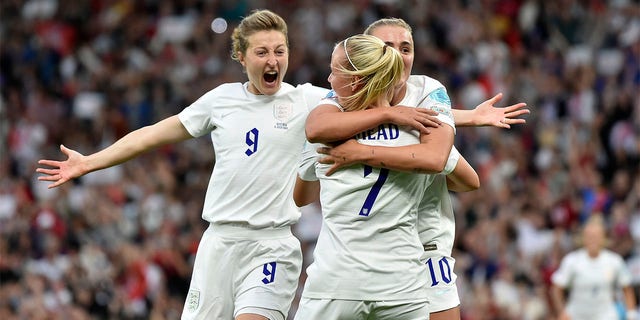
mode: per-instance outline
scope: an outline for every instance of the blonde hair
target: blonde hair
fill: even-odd
[[[232,41],[232,47],[231,58],[234,60],[239,61],[238,53],[246,54],[249,43],[247,38],[256,32],[273,30],[281,32],[284,36],[288,48],[288,30],[287,25],[283,18],[269,10],[254,10],[250,15],[242,19],[239,25],[234,30],[231,37]]]
[[[399,18],[384,18],[376,21],[372,23],[365,29],[364,34],[369,35],[377,28],[383,26],[396,26],[401,27],[412,33],[412,29],[409,24],[404,21],[403,19]]]
[[[399,52],[385,44],[383,41],[376,37],[368,35],[355,35],[344,40],[338,43],[335,49],[342,48],[344,51],[344,61],[339,62],[341,72],[349,76],[355,76],[358,80],[352,84],[357,84],[362,86],[360,90],[348,97],[342,97],[342,105],[345,111],[354,111],[366,109],[383,95],[390,100],[393,95],[395,87],[401,82],[404,67],[402,58]]]

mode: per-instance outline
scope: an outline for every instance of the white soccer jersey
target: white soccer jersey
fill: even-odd
[[[205,94],[179,114],[179,118],[189,133],[196,138],[210,132],[215,154],[216,164],[207,190],[203,212],[203,219],[215,224],[239,224],[254,228],[275,227],[290,225],[299,219],[300,213],[292,198],[293,185],[295,181],[295,170],[304,141],[304,124],[309,111],[325,96],[328,90],[307,84],[294,87],[286,83],[282,83],[282,88],[274,95],[256,95],[249,92],[246,84],[231,83],[221,85]]]
[[[617,254],[604,248],[596,258],[591,258],[585,249],[580,249],[567,254],[562,260],[559,269],[554,272],[551,279],[554,284],[560,287],[570,289],[566,309],[572,319],[615,319],[617,315],[614,302],[615,290],[631,284],[631,275],[621,257]]]
[[[426,250],[442,256],[451,256],[455,233],[455,219],[450,195],[447,186],[445,175],[440,174],[435,177],[433,181],[426,190],[419,207],[418,226],[420,238]]]
[[[320,199],[323,212],[323,223],[314,253],[314,261],[308,268],[303,297],[314,299],[339,299],[376,301],[414,299],[426,299],[427,268],[419,261],[423,251],[416,227],[418,205],[426,187],[434,176],[394,171],[366,166],[360,164],[342,169],[327,177],[325,173],[330,166],[316,163],[315,175],[319,178],[321,185]],[[419,143],[419,132],[410,128],[387,123],[359,134],[355,137],[362,145],[401,146]],[[423,82],[422,87],[408,85],[408,94],[418,96],[422,93],[423,98],[413,105],[430,105],[441,112],[441,120],[453,126],[448,98],[441,85],[425,89]],[[313,152],[307,152],[303,157],[299,172],[304,180],[314,180],[307,164],[314,159]],[[327,99],[322,103],[331,103],[339,107],[335,101]]]

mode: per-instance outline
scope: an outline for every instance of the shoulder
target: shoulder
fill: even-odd
[[[439,81],[433,78],[423,75],[411,75],[407,81],[408,85],[417,87],[422,88],[426,92],[430,92],[435,90],[439,88],[445,89],[444,85]]]
[[[603,249],[601,252],[602,255],[607,259],[611,261],[615,261],[623,263],[624,261],[622,257],[622,256],[615,252],[608,249]]]
[[[244,96],[246,91],[244,85],[238,81],[234,83],[223,83],[207,92],[199,99],[205,99],[218,98],[227,96],[236,97]]]
[[[321,98],[327,95],[330,90],[326,88],[315,86],[309,83],[304,83],[306,84],[301,84],[297,85],[297,89],[303,90],[306,95],[314,97],[319,97]]]

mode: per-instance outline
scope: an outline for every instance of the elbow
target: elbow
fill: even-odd
[[[445,168],[448,159],[448,155],[437,155],[439,156],[428,157],[422,169],[428,172],[438,173],[442,172]]]
[[[468,187],[469,187],[469,191],[474,191],[480,188],[480,181],[478,176],[476,175],[472,182]]]
[[[305,133],[307,141],[311,143],[319,143],[324,142],[320,140],[321,135],[319,130],[312,125],[307,124],[305,127]]]

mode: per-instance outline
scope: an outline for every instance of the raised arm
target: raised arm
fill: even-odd
[[[410,126],[426,134],[430,133],[429,127],[438,127],[442,123],[436,118],[437,112],[428,109],[400,106],[367,109],[359,111],[345,112],[340,111],[336,106],[330,105],[319,105],[311,111],[307,119],[305,127],[305,131],[308,141],[314,143],[329,143],[344,140],[352,137],[356,134],[384,123],[391,123]]]
[[[188,139],[192,137],[184,127],[176,114],[153,125],[144,127],[131,132],[103,150],[90,155],[84,156],[78,152],[61,145],[60,149],[67,157],[65,161],[45,160],[38,160],[39,164],[50,168],[39,167],[35,170],[46,175],[37,178],[41,181],[49,181],[54,182],[47,187],[53,188],[61,185],[70,180],[94,171],[113,166],[129,160],[143,153],[159,146]]]
[[[501,108],[495,107],[493,106],[502,99],[502,93],[499,93],[490,99],[485,101],[472,110],[468,110],[452,109],[456,125],[456,127],[467,126],[493,126],[501,128],[509,129],[511,124],[522,124],[527,123],[525,119],[518,118],[519,116],[530,113],[530,110],[525,108],[527,103],[519,103]]]

